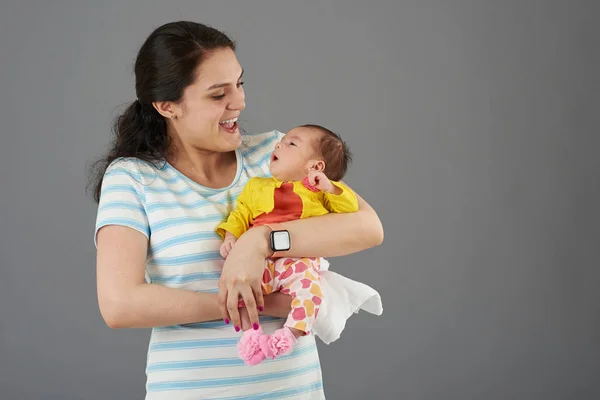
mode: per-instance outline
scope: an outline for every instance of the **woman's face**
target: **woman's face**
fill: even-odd
[[[186,88],[181,102],[174,106],[176,118],[169,121],[174,129],[176,136],[186,146],[192,146],[198,149],[220,152],[228,152],[236,149],[241,143],[241,135],[238,127],[237,118],[245,107],[245,96],[241,81],[243,70],[231,48],[222,48],[209,53],[196,71],[197,76],[195,82]]]

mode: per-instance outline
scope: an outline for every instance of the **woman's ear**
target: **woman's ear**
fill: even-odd
[[[159,102],[154,102],[152,103],[153,107],[157,110],[159,114],[168,119],[172,119],[177,117],[176,112],[176,110],[172,102],[166,101],[161,101]]]

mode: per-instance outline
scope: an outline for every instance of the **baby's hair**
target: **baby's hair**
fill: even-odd
[[[349,165],[352,161],[352,155],[347,144],[343,141],[339,135],[324,127],[313,124],[305,124],[302,127],[315,129],[322,134],[316,146],[321,155],[324,159],[325,163],[325,169],[323,172],[330,180],[339,181],[345,176]]]

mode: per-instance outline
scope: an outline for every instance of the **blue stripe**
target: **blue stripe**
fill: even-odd
[[[221,275],[221,271],[217,272],[203,272],[181,275],[168,276],[162,275],[157,275],[149,274],[150,278],[153,283],[160,283],[170,285],[174,285],[193,282],[197,281],[210,280],[218,280]]]
[[[215,398],[208,400],[260,400],[281,399],[299,395],[312,392],[323,389],[322,381],[318,381],[307,385],[300,386],[296,388],[283,390],[277,390],[269,392],[258,393],[250,395],[238,396],[224,398],[222,397],[217,399]]]
[[[145,233],[149,238],[150,234],[150,230],[148,226],[135,220],[127,218],[109,218],[105,219],[99,220],[96,226],[96,231],[102,227],[108,225],[118,225],[127,226],[135,229]]]
[[[243,190],[244,187],[247,183],[249,179],[247,176],[243,176],[239,179],[237,187],[231,189],[218,194],[218,196],[214,196],[211,200],[215,203],[219,204],[224,205],[232,203],[235,203],[236,199]]]
[[[111,209],[125,209],[132,210],[140,212],[145,215],[146,213],[144,209],[141,205],[135,203],[123,201],[111,201],[104,204],[99,208],[98,213],[102,213],[104,211]]]
[[[134,173],[125,169],[120,169],[115,168],[107,173],[106,176],[113,175],[129,175],[136,179],[136,180],[141,181],[141,177],[147,178],[149,180],[153,180],[158,178],[162,181],[173,184],[179,182],[180,178],[176,176],[172,177],[167,177],[160,175],[157,173],[150,173],[139,171],[138,173]]]
[[[192,223],[194,223],[223,222],[226,218],[226,216],[219,214],[213,214],[200,217],[191,217],[187,216],[183,217],[173,218],[166,219],[152,226],[153,231],[159,231],[175,225],[182,225]]]
[[[181,190],[176,190],[172,188],[166,187],[157,187],[147,186],[146,188],[146,192],[153,193],[164,193],[173,194],[179,196],[185,196],[189,194],[193,193],[197,194],[197,192],[191,188],[187,187]]]
[[[218,251],[211,251],[209,252],[205,252],[185,255],[183,256],[179,256],[155,258],[151,259],[150,264],[157,266],[170,266],[187,264],[208,261],[223,260],[223,258]]]
[[[235,367],[246,366],[243,360],[239,358],[218,358],[216,359],[184,361],[164,362],[152,363],[148,365],[147,370],[149,372],[196,369],[222,367]],[[314,343],[311,345],[307,345],[296,349],[289,355],[279,357],[278,360],[282,360],[296,358],[316,351],[317,347]],[[273,360],[266,359],[264,363],[273,362]]]
[[[244,156],[248,157],[252,155],[256,152],[260,150],[268,150],[270,154],[271,152],[267,146],[270,146],[270,144],[278,140],[277,136],[272,136],[274,137],[269,137],[260,142],[260,143],[253,146],[246,152],[245,151]]]
[[[187,183],[185,184],[190,184],[196,187],[196,193],[197,193],[203,196],[210,196],[215,193],[223,189],[212,188],[204,186],[196,182],[183,174],[178,170],[170,164],[166,164],[166,167],[172,171],[175,175],[180,176],[180,179]]]
[[[236,345],[240,338],[238,336],[233,338],[221,339],[212,339],[177,341],[159,342],[151,344],[149,350],[152,351],[181,350],[203,348],[229,347]]]
[[[114,169],[109,171],[105,174],[105,178],[107,176],[118,176],[123,175],[131,177],[135,180],[140,183],[142,183],[142,178],[140,173],[138,172],[134,172],[124,169],[118,169]]]
[[[116,192],[121,192],[130,193],[140,198],[141,200],[145,201],[145,194],[141,193],[136,190],[130,185],[120,185],[115,184],[104,187],[101,192],[101,196],[107,193]]]
[[[203,289],[195,290],[195,292],[204,293],[218,293],[219,289],[218,288],[215,288],[211,289]]]
[[[292,369],[286,371],[274,372],[266,374],[246,376],[233,378],[221,378],[205,379],[182,381],[158,382],[148,384],[148,391],[184,390],[189,389],[194,389],[210,387],[224,387],[273,381],[281,379],[287,379],[321,369],[318,362],[303,367]]]
[[[271,157],[271,153],[269,153],[265,155],[255,163],[247,165],[248,168],[252,168],[259,167],[263,166],[270,158]]]
[[[159,210],[170,209],[180,209],[195,210],[199,208],[207,205],[214,204],[214,201],[210,201],[203,199],[187,204],[183,204],[177,201],[171,202],[164,202],[148,203],[146,206],[148,213]]]
[[[178,325],[169,326],[161,327],[154,328],[155,331],[168,331],[179,330],[202,329],[208,329],[227,328],[232,326],[226,324],[222,321],[216,321],[197,323]],[[261,324],[263,324],[278,321],[282,321],[282,318],[266,316],[260,316],[259,319]],[[218,288],[213,291],[218,293]]]
[[[157,244],[152,246],[152,253],[155,254],[170,247],[192,242],[204,240],[221,240],[221,237],[215,232],[199,232],[197,233],[183,234],[171,239],[165,240]]]

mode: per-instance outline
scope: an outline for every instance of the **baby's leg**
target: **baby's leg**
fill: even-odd
[[[289,328],[296,338],[310,332],[315,319],[318,313],[323,296],[320,284],[320,258],[302,258],[300,259],[285,259],[282,263],[276,262],[275,270],[281,272],[278,276],[278,287],[283,294],[290,294],[293,298],[291,305],[292,309],[286,321],[285,326]]]
[[[314,320],[317,316],[322,297],[319,272],[320,266],[319,259],[311,258],[294,259],[290,258],[283,258],[276,261],[273,281],[275,290],[279,290],[285,294],[289,294],[293,297],[292,308],[284,327],[275,331],[272,335],[264,335],[260,337],[259,344],[266,357],[271,359],[291,353],[299,337],[310,332]]]

